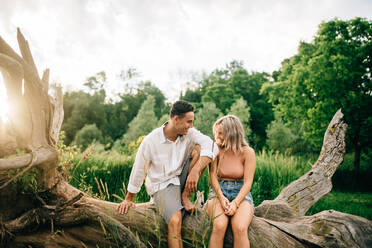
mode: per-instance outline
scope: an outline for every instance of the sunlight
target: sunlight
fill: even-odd
[[[7,118],[8,108],[7,99],[5,86],[3,80],[2,76],[0,76],[0,121],[2,121],[4,123],[8,122],[8,116]]]

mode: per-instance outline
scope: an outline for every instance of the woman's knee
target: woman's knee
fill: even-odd
[[[222,218],[226,216],[221,216],[219,217],[218,217],[214,220],[213,225],[213,231],[219,233],[223,233],[225,232],[228,225],[228,219],[226,218]]]
[[[240,221],[235,221],[230,225],[232,225],[232,229],[234,234],[240,235],[247,234],[248,229],[248,225],[246,223],[238,222]]]

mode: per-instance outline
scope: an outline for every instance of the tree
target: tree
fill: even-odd
[[[0,247],[23,247],[27,246],[38,247],[154,247],[167,245],[167,226],[163,219],[156,213],[151,203],[139,204],[126,215],[120,215],[115,210],[119,204],[93,198],[68,184],[58,171],[58,154],[56,147],[59,132],[63,118],[62,97],[61,89],[57,90],[57,95],[52,98],[48,95],[48,79],[49,71],[45,71],[40,79],[27,42],[18,29],[18,40],[22,56],[19,56],[0,36],[0,66],[4,71],[5,85],[14,111],[9,111],[9,129],[13,129],[0,139],[12,136],[16,145],[10,156],[0,158],[0,238]],[[327,129],[322,150],[318,160],[309,172],[289,185],[272,201],[265,201],[255,209],[255,215],[249,229],[249,236],[253,247],[370,247],[372,240],[372,221],[363,218],[330,210],[310,216],[304,216],[305,212],[319,199],[330,191],[332,187],[331,178],[337,168],[342,161],[345,150],[344,138],[346,127],[342,120],[343,114],[338,110]],[[183,224],[183,237],[186,246],[203,246],[208,237],[209,220],[202,209],[195,215],[186,215]],[[28,183],[34,186],[31,191],[26,192],[24,187],[12,187],[12,183],[26,178],[30,179]],[[226,237],[226,247],[232,247],[232,236],[229,232]],[[23,77],[25,90],[22,95],[22,85]],[[24,129],[25,124],[34,127]],[[23,148],[23,153],[16,152]],[[1,155],[4,148],[0,146]]]
[[[138,87],[139,91],[146,96],[145,99],[149,96],[153,96],[155,101],[154,110],[156,117],[159,118],[164,114],[169,112],[169,106],[166,106],[165,101],[165,97],[161,90],[155,86],[149,81],[145,81],[147,82],[141,82]]]
[[[169,114],[164,114],[158,121],[157,126],[159,127],[169,120],[170,117]]]
[[[286,126],[285,125],[281,120],[274,120],[268,125],[267,130],[267,138],[268,136],[267,143],[268,146],[271,150],[283,152],[290,151],[293,146],[293,143],[296,138],[294,134],[290,131],[292,130]]]
[[[325,123],[337,109],[342,108],[345,114],[345,119],[349,126],[348,139],[350,147],[355,151],[354,165],[357,176],[359,172],[360,154],[363,148],[368,150],[368,144],[372,143],[370,133],[372,110],[372,81],[371,72],[372,62],[371,58],[372,44],[372,22],[361,18],[356,18],[349,21],[344,21],[336,19],[321,24],[317,34],[311,43],[301,42],[298,51],[297,55],[283,61],[277,83],[272,86],[271,101],[277,103],[276,109],[282,113],[285,122],[290,122],[297,119],[301,120],[305,136],[316,148],[320,147],[324,131],[327,127]]]
[[[256,149],[260,149],[265,145],[266,139],[266,127],[274,118],[273,109],[272,105],[267,94],[262,94],[260,90],[263,85],[271,80],[270,75],[264,72],[254,72],[248,73],[246,69],[243,68],[243,62],[232,61],[229,65],[228,63],[225,68],[215,70],[211,73],[203,78],[199,84],[199,86],[194,89],[187,89],[184,95],[181,96],[183,100],[194,102],[196,107],[201,107],[198,102],[214,102],[219,109],[225,114],[228,112],[234,102],[241,97],[245,100],[250,108],[250,114],[251,116],[249,125],[252,131],[249,140],[252,146]]]
[[[124,143],[128,145],[131,141],[135,141],[141,136],[146,135],[150,132],[156,127],[158,120],[155,115],[154,111],[155,103],[155,98],[151,95],[149,95],[145,102],[144,101],[136,117],[129,123],[129,127],[127,132],[124,134],[123,139]]]
[[[83,151],[91,144],[96,142],[101,143],[103,143],[103,139],[102,132],[97,128],[95,124],[86,124],[82,129],[78,131],[75,137],[74,143],[78,146],[82,148]]]
[[[228,112],[228,114],[231,114],[236,116],[239,118],[243,125],[246,137],[246,139],[249,143],[249,139],[248,138],[251,133],[250,122],[250,109],[245,100],[241,97],[242,98],[237,99]]]
[[[200,109],[198,111],[195,115],[195,127],[204,134],[205,134],[212,138],[214,137],[212,127],[214,123],[218,118],[222,116],[221,112],[216,106],[213,102],[207,102],[203,103],[203,107]]]
[[[66,134],[66,144],[70,144],[73,140],[77,132],[81,129],[87,124],[95,124],[102,132],[104,136],[109,136],[108,133],[109,129],[104,127],[108,126],[107,121],[107,117],[105,111],[105,106],[104,102],[105,98],[105,94],[104,91],[96,92],[92,95],[89,94],[82,91],[75,92],[70,92],[65,94],[66,98],[65,102],[66,106],[67,113],[65,119],[62,129]]]
[[[107,76],[106,78],[106,74],[104,71],[100,71],[102,72],[98,72],[95,76],[92,76],[87,78],[85,84],[84,82],[84,86],[88,87],[91,91],[95,92],[96,91],[100,91],[104,90],[104,85],[106,84]]]
[[[217,83],[209,86],[206,91],[202,98],[202,102],[211,102],[215,103],[216,107],[220,109],[221,111],[225,113],[238,97],[238,96],[234,94],[233,90],[226,84]]]
[[[240,68],[235,71],[232,74],[230,82],[230,87],[234,90],[235,94],[241,95],[246,102],[250,109],[250,127],[252,131],[252,135],[250,137],[250,142],[254,148],[261,149],[265,144],[267,136],[266,135],[266,127],[274,118],[273,108],[271,104],[267,95],[261,94],[260,90],[264,83],[269,82],[269,75],[264,72],[254,72],[248,73],[244,68]]]

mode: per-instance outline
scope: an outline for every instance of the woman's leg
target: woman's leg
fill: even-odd
[[[248,228],[251,222],[253,217],[254,209],[252,205],[247,201],[243,200],[241,203],[235,214],[232,216],[231,221],[234,239],[234,247],[250,247],[250,245],[248,237]]]
[[[213,225],[212,232],[209,244],[209,247],[215,248],[216,247],[223,247],[224,238],[225,234],[228,224],[229,219],[228,218],[224,213],[224,212],[218,199],[216,198],[207,201],[207,212],[209,216],[212,220],[213,221]]]

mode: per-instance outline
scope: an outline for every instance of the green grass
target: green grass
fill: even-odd
[[[133,156],[120,154],[113,151],[106,152],[96,152],[84,158],[83,153],[72,158],[73,167],[70,170],[70,183],[84,191],[103,199],[118,202],[121,200],[113,197],[114,194],[124,198],[125,192],[123,185],[127,186],[134,159]],[[264,200],[272,200],[280,193],[283,188],[293,181],[297,179],[311,169],[311,165],[316,161],[317,155],[307,157],[276,153],[265,151],[256,154],[257,163],[255,174],[251,192],[256,207]],[[361,216],[371,219],[372,199],[372,194],[368,193],[372,180],[369,180],[371,174],[371,170],[368,166],[362,165],[361,181],[355,183],[350,173],[352,166],[352,155],[346,155],[344,164],[339,167],[332,179],[334,186],[332,194],[326,196],[321,199],[309,210],[308,214],[313,214],[324,210],[331,209]],[[208,170],[205,170],[198,184],[198,190],[203,191],[206,199],[210,188]],[[149,200],[144,185],[140,192],[136,194],[134,202],[145,202]]]
[[[334,210],[355,215],[361,216],[370,220],[372,220],[372,193],[361,193],[351,192],[353,193],[333,191],[322,198],[315,204],[309,209],[306,215],[312,215],[316,213],[320,212],[324,210]]]

